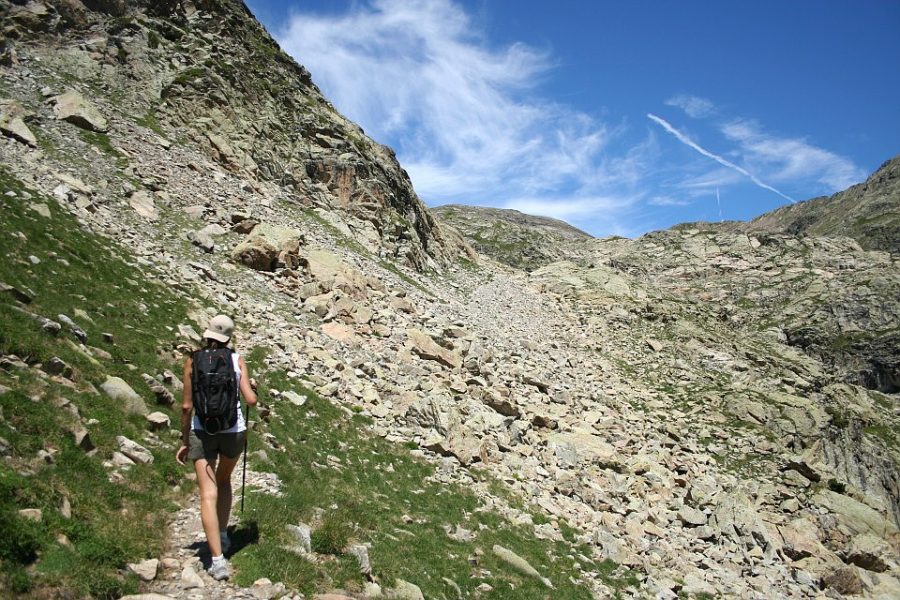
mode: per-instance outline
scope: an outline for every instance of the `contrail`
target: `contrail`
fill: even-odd
[[[719,163],[740,173],[746,176],[754,183],[760,187],[773,192],[792,203],[797,201],[771,186],[763,182],[757,177],[745,169],[707,150],[700,146],[684,134],[677,130],[669,123],[663,119],[649,112],[646,116],[660,125],[680,141],[703,155],[713,159]]]
[[[719,189],[717,186],[716,191],[716,195],[718,210],[720,221],[720,222],[723,221],[721,204],[720,200]]]

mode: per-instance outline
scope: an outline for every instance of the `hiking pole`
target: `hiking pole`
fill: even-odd
[[[241,492],[241,506],[240,510],[242,517],[244,512],[244,502],[245,492],[246,476],[247,456],[249,432],[250,431],[249,422],[249,411],[250,407],[248,404],[246,408],[245,422],[246,430],[243,460],[242,485]]]

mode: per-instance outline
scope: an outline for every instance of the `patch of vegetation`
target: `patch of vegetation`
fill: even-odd
[[[139,374],[179,368],[162,350],[172,351],[171,325],[186,321],[187,303],[164,287],[142,279],[136,266],[125,261],[128,251],[87,233],[77,220],[52,200],[38,195],[0,168],[0,280],[32,298],[29,304],[18,302],[12,294],[0,293],[0,356],[8,357],[11,366],[0,371],[0,384],[10,391],[0,394],[0,434],[11,450],[0,466],[0,586],[14,596],[37,594],[40,589],[69,590],[76,597],[113,598],[139,590],[136,578],[124,574],[125,563],[160,554],[165,536],[167,516],[180,496],[173,488],[180,478],[172,457],[173,447],[165,431],[156,446],[145,440],[147,426],[143,417],[126,414],[119,403],[96,391],[109,374],[123,378],[146,400],[154,397]],[[114,477],[104,464],[118,448],[119,434],[146,445],[156,457],[152,464],[133,466]],[[59,321],[61,313],[73,319],[88,337],[83,346],[66,326],[55,336],[43,329],[37,317]],[[56,357],[70,368],[69,378],[47,376],[40,368]],[[77,445],[74,431],[85,427],[95,451],[89,453]],[[49,206],[52,218],[46,218],[27,207],[34,201]],[[29,520],[20,510],[40,509],[41,520]],[[152,409],[167,412],[176,424],[174,410],[157,406]],[[71,506],[71,517],[62,507]]]
[[[371,254],[364,246],[341,231],[333,224],[319,214],[316,210],[309,208],[305,208],[300,211],[307,218],[316,222],[327,231],[337,244],[362,256],[370,256]]]
[[[478,264],[474,261],[464,256],[459,256],[457,260],[458,265],[463,269],[470,272],[480,272],[480,268]]]
[[[165,86],[161,92],[161,98],[165,99],[173,94],[174,88],[191,86],[195,85],[198,81],[203,80],[207,77],[208,71],[202,67],[191,67],[178,73],[171,83]]]
[[[831,421],[834,426],[840,429],[845,429],[849,426],[849,422],[846,413],[843,409],[829,405],[823,410],[831,417]]]
[[[844,483],[832,478],[827,481],[827,488],[831,491],[840,494],[844,494],[846,491],[846,486]]]
[[[167,139],[165,132],[162,128],[161,124],[158,119],[156,106],[151,106],[143,116],[135,119],[135,122],[139,125],[146,127],[165,139]]]
[[[155,31],[151,29],[147,31],[148,47],[151,49],[156,49],[160,46],[161,42],[161,38],[159,34]]]
[[[128,159],[112,145],[108,135],[104,133],[91,131],[80,128],[76,128],[79,135],[85,142],[97,148],[102,152],[116,161],[116,164],[121,170],[128,166]]]
[[[418,289],[428,296],[430,297],[434,297],[433,292],[421,283],[405,273],[391,262],[384,260],[379,260],[379,265],[398,276],[400,279]]]
[[[893,427],[882,425],[877,425],[863,428],[863,432],[878,439],[886,445],[886,447],[900,450],[900,433]]]

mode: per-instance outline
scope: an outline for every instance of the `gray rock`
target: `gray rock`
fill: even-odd
[[[678,517],[684,525],[689,527],[694,526],[701,526],[706,524],[707,520],[706,516],[703,512],[688,506],[683,506],[678,512]]]
[[[64,120],[82,128],[97,132],[106,132],[108,128],[108,123],[105,117],[79,93],[73,90],[69,90],[64,93],[51,99],[54,104],[54,113],[57,119]]]
[[[75,425],[70,429],[70,433],[72,434],[75,445],[86,452],[92,452],[95,448],[89,432],[81,423]]]
[[[128,563],[127,566],[129,570],[136,575],[143,581],[148,582],[152,581],[156,578],[159,565],[159,560],[154,558],[142,561],[138,563]]]
[[[25,519],[37,522],[41,522],[43,517],[41,509],[28,508],[30,509],[20,509],[18,512],[19,516]]]
[[[371,565],[369,560],[368,549],[365,545],[360,544],[350,545],[346,552],[356,558],[360,573],[366,576],[371,575],[372,570]]]
[[[385,591],[385,598],[392,600],[425,600],[424,594],[418,586],[405,580],[397,579],[393,588]]]
[[[532,566],[526,560],[505,547],[495,544],[492,549],[493,552],[496,556],[519,572],[529,576],[534,577],[541,581],[545,586],[552,589],[554,587],[551,581],[542,575]]]
[[[205,588],[205,583],[192,566],[185,566],[182,571],[180,579],[181,581],[181,585],[182,589]]]
[[[307,401],[307,397],[289,390],[281,392],[280,397],[285,399],[294,405],[299,407],[304,405]]]
[[[198,231],[191,231],[186,234],[186,239],[207,253],[212,253],[215,248],[215,242],[212,236],[208,233],[202,230]]]
[[[303,552],[308,554],[312,552],[311,543],[311,528],[307,525],[302,523],[298,525],[287,524],[287,529],[291,534],[296,544]]]
[[[129,199],[129,204],[136,213],[145,218],[152,221],[158,220],[159,214],[156,208],[154,200],[151,194],[143,190],[139,190],[132,193]]]
[[[171,425],[171,419],[167,414],[160,412],[154,412],[147,415],[146,418],[150,431],[160,431],[168,429]]]
[[[58,321],[68,328],[71,333],[82,343],[87,343],[87,337],[86,332],[69,317],[63,314],[58,314],[57,317]]]
[[[143,400],[125,381],[118,377],[113,376],[109,376],[105,382],[101,385],[101,389],[112,399],[122,403],[122,407],[127,413],[145,416],[149,412]]]
[[[141,445],[125,437],[120,435],[116,439],[120,452],[133,461],[137,463],[146,464],[152,463],[154,460],[152,453]]]

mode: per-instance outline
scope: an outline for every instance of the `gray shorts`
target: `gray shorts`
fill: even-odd
[[[210,434],[203,431],[192,430],[190,434],[188,458],[193,461],[203,458],[210,462],[216,460],[220,454],[232,459],[238,457],[244,449],[246,436],[246,432]]]

